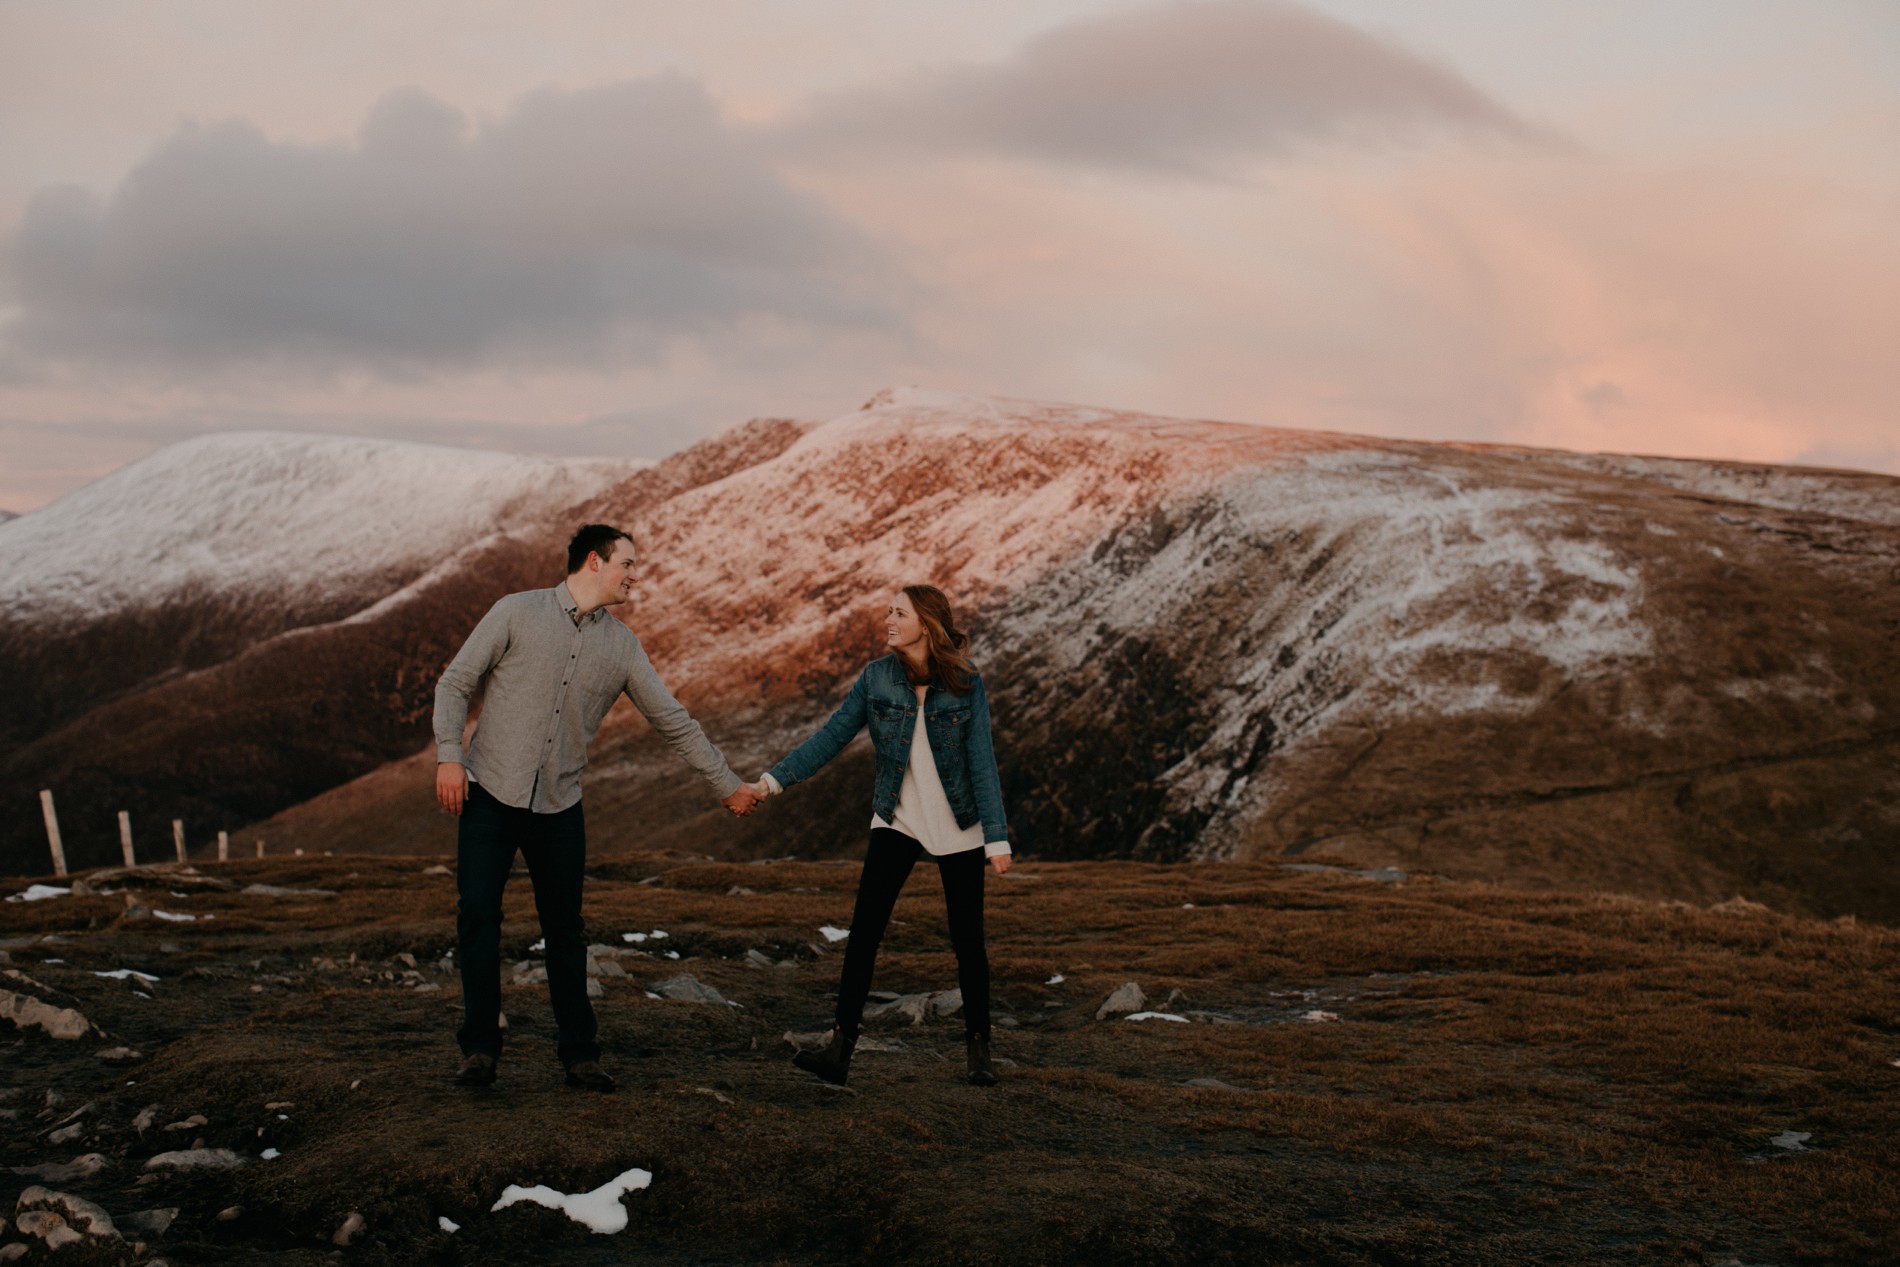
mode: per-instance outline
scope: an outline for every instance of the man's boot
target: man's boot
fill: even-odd
[[[969,1035],[967,1042],[967,1081],[972,1085],[986,1087],[995,1085],[998,1081],[992,1065],[988,1035]]]
[[[456,1085],[466,1087],[485,1087],[495,1084],[497,1073],[497,1061],[494,1056],[481,1052],[468,1054],[454,1079]]]
[[[857,1040],[856,1034],[846,1037],[841,1030],[833,1029],[827,1048],[817,1052],[800,1051],[793,1056],[793,1063],[799,1068],[815,1075],[829,1083],[840,1086],[845,1084],[849,1065]]]

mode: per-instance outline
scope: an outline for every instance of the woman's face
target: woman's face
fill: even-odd
[[[888,606],[886,618],[887,646],[894,650],[903,650],[917,647],[925,637],[925,631],[907,595],[900,590]]]

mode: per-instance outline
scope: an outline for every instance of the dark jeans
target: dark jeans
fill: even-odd
[[[944,889],[951,940],[956,955],[967,1034],[988,1036],[990,1029],[990,977],[983,928],[983,895],[987,858],[981,848],[941,856],[927,855],[918,841],[893,829],[873,828],[860,881],[841,976],[836,1017],[838,1027],[845,1035],[857,1035],[870,989],[876,955],[898,896],[919,856],[930,856],[938,865]]]
[[[473,782],[458,828],[458,934],[465,1017],[457,1035],[462,1052],[500,1056],[500,938],[503,892],[518,849],[526,860],[544,939],[549,992],[558,1031],[558,1056],[565,1065],[598,1058],[597,1022],[587,994],[586,947],[581,911],[585,849],[584,817],[581,803],[555,814],[542,814],[504,804]]]

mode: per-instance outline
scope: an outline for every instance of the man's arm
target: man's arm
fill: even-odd
[[[749,812],[756,800],[697,723],[662,683],[638,641],[630,632],[632,656],[625,693],[679,758],[708,781],[715,793],[736,813]]]
[[[465,804],[468,784],[464,760],[463,738],[471,699],[482,678],[498,663],[508,646],[508,618],[501,602],[494,604],[443,672],[436,689],[433,720],[438,762],[436,796],[444,811],[458,816]]]

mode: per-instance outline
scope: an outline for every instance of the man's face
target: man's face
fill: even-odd
[[[635,555],[632,543],[624,538],[614,541],[612,553],[601,566],[601,579],[603,591],[608,595],[608,606],[623,603],[628,600],[633,582]]]

